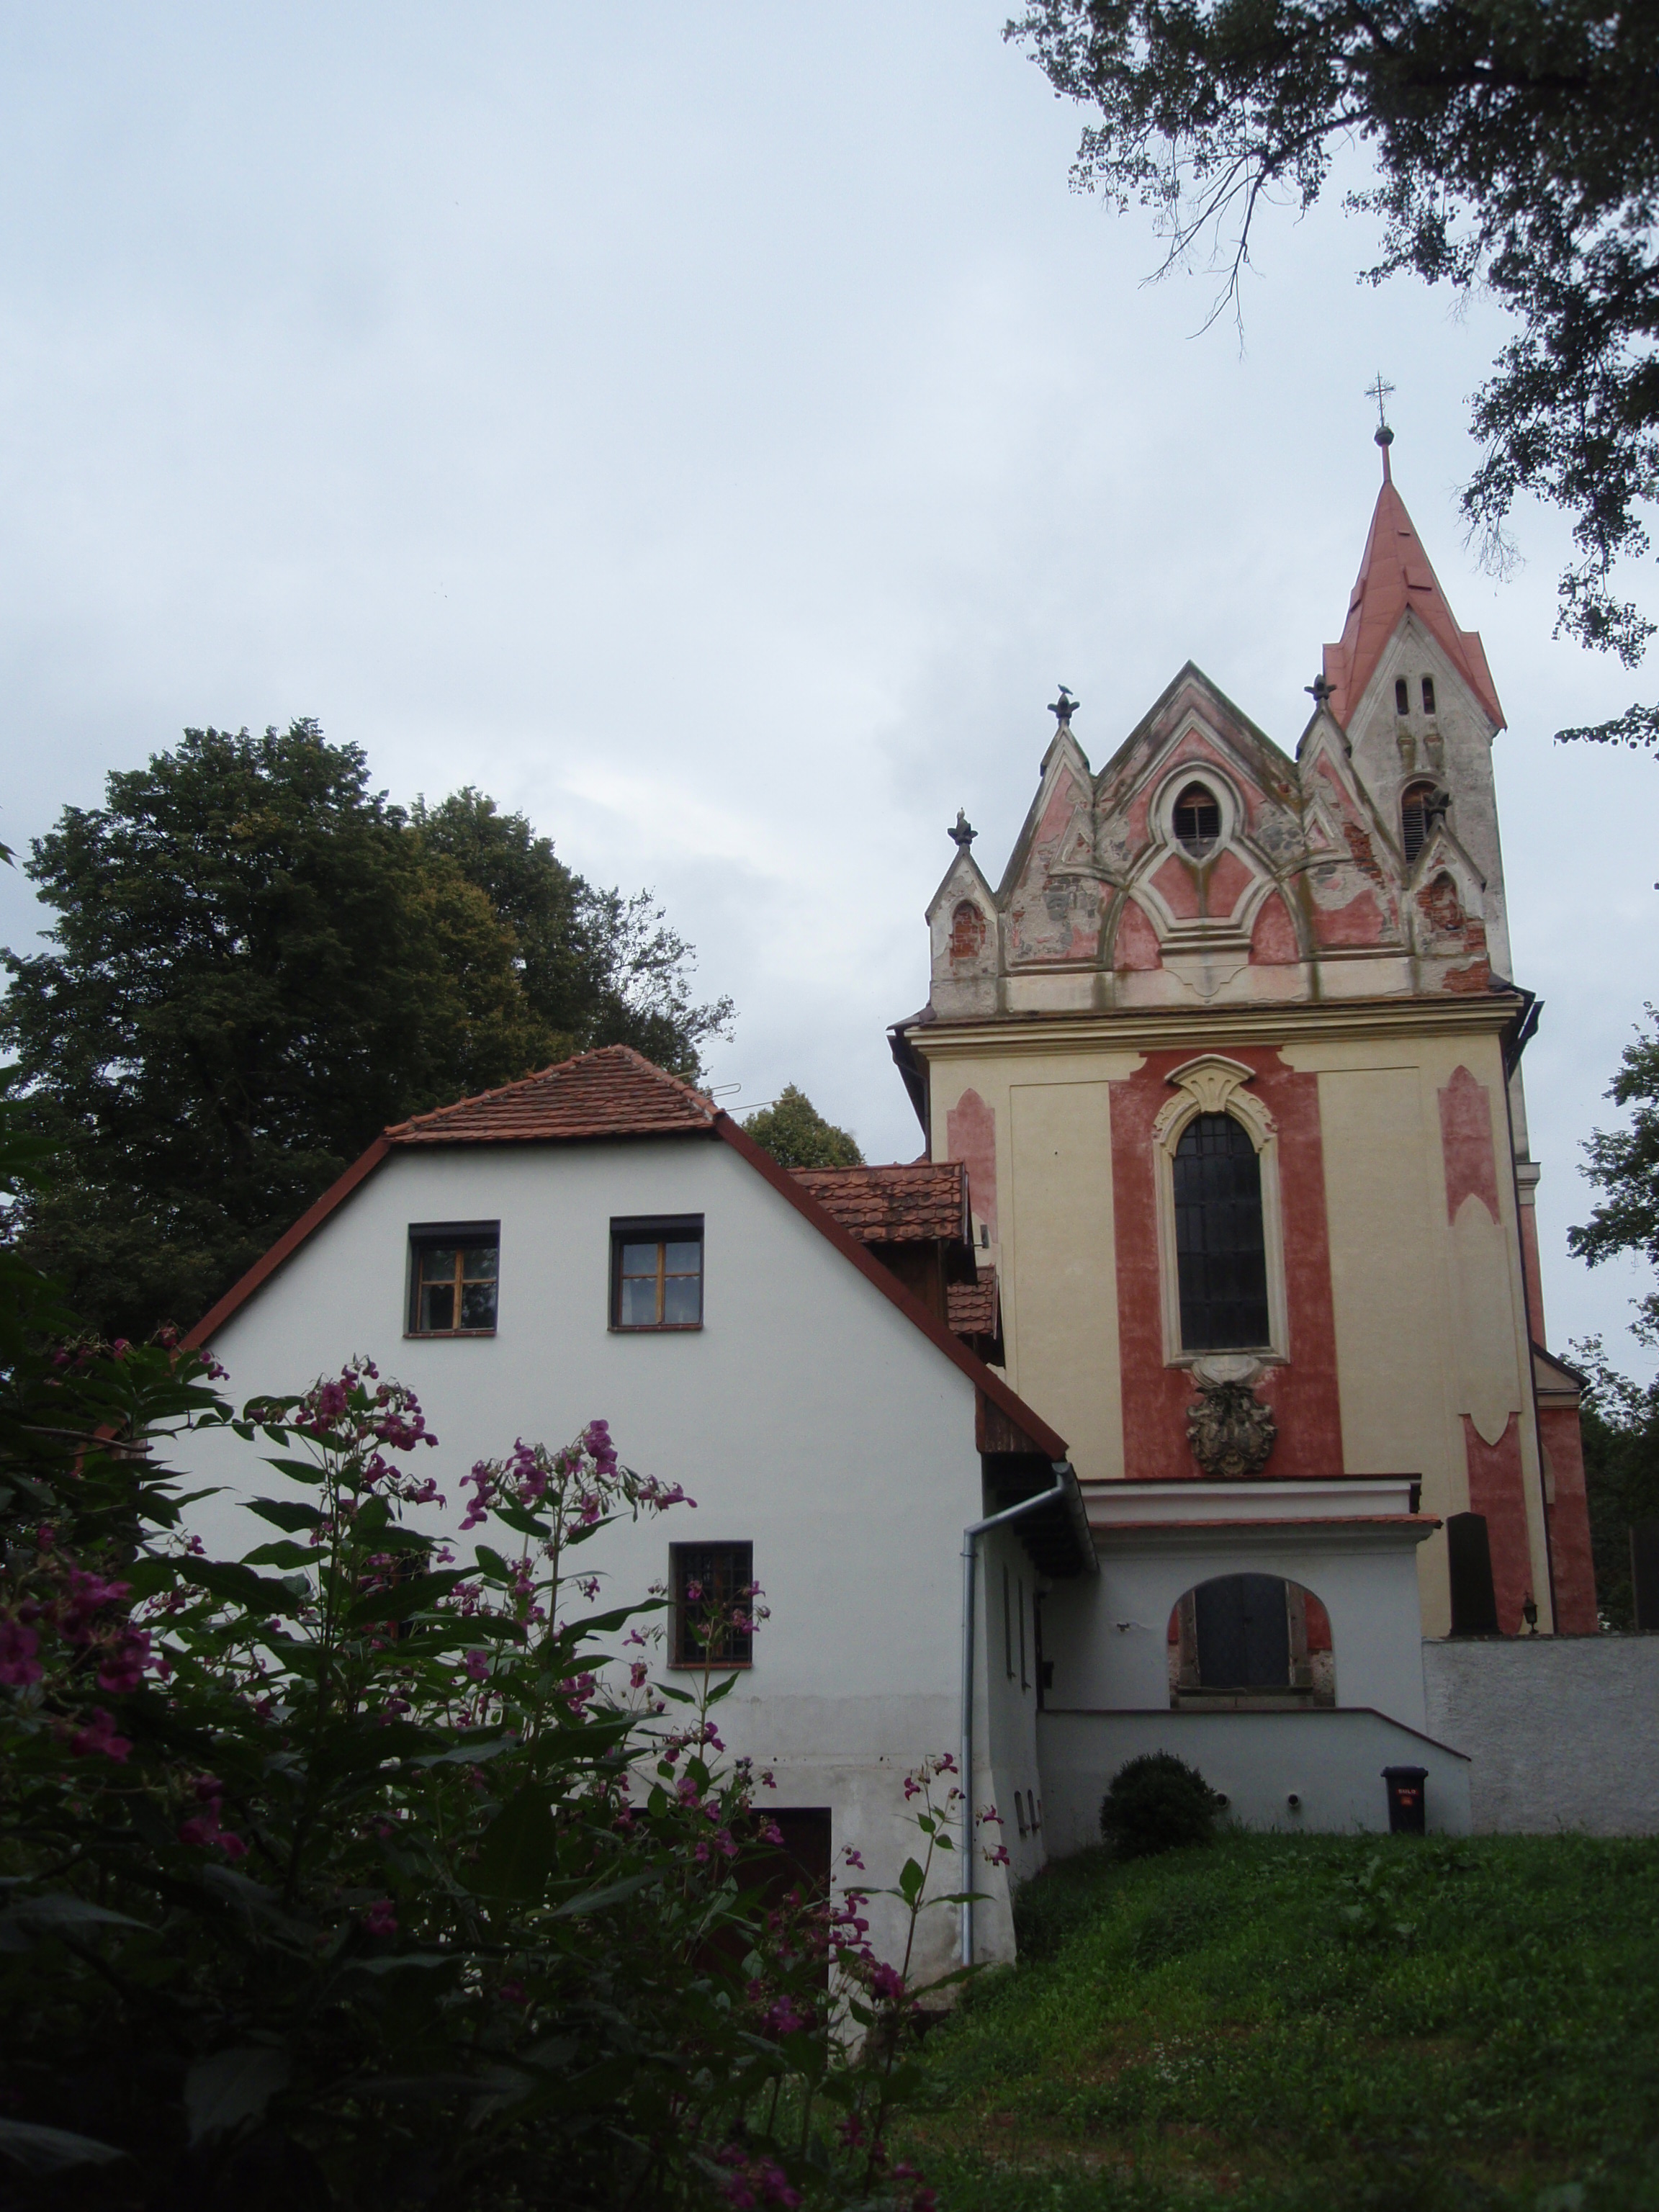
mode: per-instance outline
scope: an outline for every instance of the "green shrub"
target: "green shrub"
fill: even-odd
[[[1120,1858],[1147,1856],[1176,1847],[1208,1843],[1212,1838],[1216,1815],[1223,1802],[1194,1768],[1173,1754],[1161,1752],[1139,1756],[1122,1766],[1112,1779],[1102,1803],[1100,1818],[1103,1839]]]

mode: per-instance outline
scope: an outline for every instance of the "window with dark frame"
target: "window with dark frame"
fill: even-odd
[[[750,1542],[676,1544],[671,1547],[672,1662],[678,1667],[746,1667],[752,1663],[752,1631],[732,1625],[733,1613],[746,1616],[746,1601],[753,1588],[753,1545]]]
[[[1407,716],[1410,710],[1408,680],[1401,677],[1395,679],[1395,690],[1396,714],[1400,716]]]
[[[1172,1166],[1182,1344],[1186,1352],[1261,1349],[1269,1344],[1269,1322],[1260,1163],[1250,1135],[1239,1121],[1222,1112],[1195,1115],[1181,1136]]]
[[[488,1335],[495,1333],[498,1322],[499,1222],[411,1224],[409,1233],[410,1258],[407,1328],[409,1334],[424,1336]]]
[[[1433,717],[1436,713],[1436,698],[1434,681],[1431,676],[1425,675],[1421,680],[1421,693],[1423,711],[1425,716]]]
[[[1022,1691],[1028,1689],[1030,1686],[1027,1671],[1027,1659],[1025,1623],[1025,1597],[1023,1577],[1018,1579],[1019,1671]]]
[[[1013,1638],[1010,1571],[1005,1564],[1002,1571],[1002,1591],[1005,1638],[1005,1669],[1007,1679],[1012,1680],[1014,1674],[1013,1655]]]
[[[664,1332],[701,1328],[702,1322],[704,1217],[696,1216],[616,1218],[611,1221],[610,1328],[623,1332]]]

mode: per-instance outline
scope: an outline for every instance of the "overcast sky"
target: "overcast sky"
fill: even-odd
[[[1058,680],[1082,696],[1076,733],[1099,767],[1188,657],[1287,748],[1303,727],[1322,641],[1340,632],[1378,478],[1364,387],[1380,368],[1395,385],[1395,477],[1462,624],[1480,629],[1507,714],[1497,768],[1518,978],[1548,1001],[1528,1064],[1553,1340],[1600,1329],[1634,1370],[1651,1362],[1623,1333],[1639,1271],[1570,1262],[1564,1232],[1590,1202],[1575,1161],[1653,978],[1656,763],[1550,744],[1553,729],[1620,709],[1655,684],[1552,639],[1559,520],[1521,515],[1524,570],[1503,585],[1480,575],[1461,541],[1455,492],[1474,463],[1464,405],[1504,332],[1501,317],[1403,285],[1357,285],[1373,240],[1338,213],[1263,220],[1244,332],[1197,334],[1212,296],[1203,276],[1146,286],[1159,251],[1146,216],[1115,217],[1066,184],[1080,118],[999,34],[1007,0],[842,0],[831,8],[639,0],[633,5],[0,5],[0,701],[7,765],[0,836],[18,846],[192,724],[257,726],[313,714],[400,799],[475,782],[531,818],[591,878],[653,887],[740,1018],[713,1073],[756,1101],[796,1080],[875,1158],[915,1156],[919,1139],[884,1033],[927,995],[924,908],[951,852],[945,825],[965,805],[994,879],[1030,799]],[[45,918],[19,878],[0,883],[0,937],[22,948]]]

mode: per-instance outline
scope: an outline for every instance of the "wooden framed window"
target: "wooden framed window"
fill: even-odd
[[[700,1328],[702,1324],[703,1261],[703,1216],[616,1218],[611,1224],[611,1246],[610,1324],[614,1332],[658,1332]]]
[[[746,1668],[752,1663],[752,1630],[737,1624],[747,1619],[746,1604],[754,1589],[752,1542],[679,1543],[671,1547],[672,1664],[684,1668]]]
[[[1417,781],[1407,786],[1401,798],[1401,827],[1403,855],[1408,867],[1414,862],[1437,823],[1443,817],[1448,801],[1432,781]]]
[[[1250,1133],[1227,1113],[1200,1113],[1189,1121],[1180,1137],[1174,1160],[1174,1202],[1182,1346],[1187,1352],[1253,1349],[1268,1346],[1270,1331],[1261,1170]]]
[[[407,1333],[422,1336],[482,1336],[494,1334],[497,1327],[499,1274],[499,1223],[475,1222],[410,1225]]]

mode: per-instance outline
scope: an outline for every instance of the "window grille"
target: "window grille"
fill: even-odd
[[[1225,1114],[1200,1114],[1189,1123],[1180,1139],[1173,1164],[1176,1248],[1182,1349],[1190,1352],[1262,1348],[1270,1340],[1260,1164],[1249,1134],[1239,1122]]]
[[[746,1617],[746,1604],[753,1588],[753,1547],[751,1543],[678,1544],[671,1547],[673,1663],[686,1667],[749,1665],[752,1660],[752,1631],[733,1626],[733,1613]]]
[[[1212,850],[1222,831],[1219,804],[1209,789],[1197,783],[1188,786],[1176,799],[1173,817],[1175,837],[1192,857],[1203,858]]]

